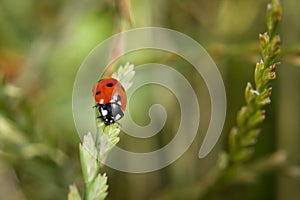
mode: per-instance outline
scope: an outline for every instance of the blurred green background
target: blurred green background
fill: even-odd
[[[199,160],[197,154],[203,137],[200,133],[193,144],[183,156],[171,165],[159,171],[143,174],[128,174],[105,167],[101,170],[107,172],[109,179],[109,199],[198,199],[197,193],[208,183],[202,179],[217,163],[218,154],[226,147],[227,135],[235,120],[236,113],[243,103],[243,92],[247,81],[251,81],[255,63],[259,60],[258,34],[265,31],[265,12],[268,1],[264,0],[245,1],[241,0],[163,0],[131,0],[129,11],[132,16],[132,26],[128,21],[127,13],[122,1],[102,0],[28,0],[24,1],[10,0],[0,0],[0,199],[13,200],[67,199],[68,184],[75,183],[82,189],[83,185],[78,151],[79,137],[75,129],[72,116],[72,89],[76,74],[83,60],[97,44],[119,31],[137,27],[156,26],[174,29],[190,36],[204,46],[213,58],[223,77],[227,93],[228,109],[225,127],[220,140],[215,148],[205,159]],[[275,154],[270,160],[287,155],[285,162],[279,167],[266,166],[246,183],[236,183],[218,192],[215,199],[262,199],[295,200],[300,198],[300,122],[300,22],[300,2],[296,0],[282,0],[283,15],[280,33],[283,42],[278,77],[273,84],[272,104],[267,107],[267,118],[256,146],[253,160],[249,165],[262,158],[280,150],[286,152]],[[174,67],[189,79],[200,100],[200,108],[209,104],[209,98],[204,85],[198,84],[201,77],[195,77],[191,67],[181,67],[187,64],[178,58],[165,53],[152,57],[152,51],[135,54],[130,62],[139,64],[156,61]],[[132,112],[135,113],[137,124],[149,124],[148,116],[143,115],[151,104],[160,102],[159,95],[155,95],[156,86],[149,86],[137,92]],[[177,128],[176,123],[180,120],[176,100],[170,94],[170,101],[164,100],[169,118],[160,135],[154,138],[162,146],[170,140]],[[131,140],[122,134],[120,146],[132,150],[137,144],[143,152],[142,140]],[[204,107],[203,121],[199,132],[205,132],[210,114]]]

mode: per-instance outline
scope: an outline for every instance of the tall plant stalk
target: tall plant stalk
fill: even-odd
[[[99,117],[99,113],[96,107],[95,110],[96,127],[97,129],[96,133],[94,137],[90,132],[84,136],[83,143],[79,145],[80,158],[84,181],[85,184],[82,199],[75,185],[71,185],[69,190],[68,199],[71,200],[102,200],[106,198],[108,191],[107,177],[105,173],[100,175],[99,171],[107,155],[119,141],[120,127],[118,124],[105,125]],[[126,91],[132,84],[132,80],[135,73],[133,64],[127,63],[124,67],[120,66],[117,72],[112,75],[115,79],[119,80],[125,89]]]
[[[203,199],[209,199],[218,190],[227,186],[233,179],[238,170],[246,161],[250,159],[254,151],[253,146],[256,142],[260,133],[260,129],[259,127],[265,119],[266,116],[265,107],[271,103],[271,96],[272,88],[270,85],[271,81],[276,78],[276,70],[279,64],[276,59],[280,52],[280,38],[278,34],[279,26],[281,19],[281,7],[278,0],[273,0],[267,7],[267,31],[263,34],[259,34],[259,37],[261,49],[261,55],[262,57],[256,64],[254,72],[254,84],[248,82],[245,89],[245,104],[237,113],[236,125],[230,131],[229,136],[228,151],[221,154],[219,164],[219,170],[217,177],[214,182],[212,187],[205,193]]]

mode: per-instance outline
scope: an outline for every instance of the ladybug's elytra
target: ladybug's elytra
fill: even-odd
[[[101,118],[106,125],[112,124],[119,120],[124,116],[124,112],[126,107],[127,100],[126,97],[126,93],[123,87],[119,81],[113,78],[105,78],[107,79],[102,79],[95,85],[93,89],[93,93],[96,104],[95,106],[97,107],[100,115],[99,118]]]

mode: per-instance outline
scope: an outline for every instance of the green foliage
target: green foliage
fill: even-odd
[[[31,123],[32,117],[32,113],[25,107],[29,106],[27,100],[23,97],[21,89],[13,85],[7,84],[3,77],[0,81],[0,100],[2,107],[0,115],[0,145],[7,156],[6,158],[10,160],[19,159],[32,159],[38,157],[47,157],[58,165],[62,164],[66,158],[66,155],[59,149],[57,149],[40,141],[36,141],[30,137],[30,134],[33,129],[33,124]],[[19,152],[14,155],[13,152]]]
[[[107,194],[108,185],[107,184],[107,178],[106,174],[100,175],[102,174],[98,174],[96,178],[91,182],[89,184],[86,189],[86,199],[89,200],[101,200],[106,198]]]
[[[278,65],[275,60],[280,51],[280,39],[278,32],[279,22],[281,18],[281,8],[277,0],[272,2],[274,3],[268,5],[267,12],[267,22],[268,32],[259,35],[261,45],[262,59],[256,64],[255,68],[254,77],[255,87],[253,87],[251,83],[248,82],[245,90],[245,97],[246,105],[241,108],[237,115],[237,125],[231,131],[229,137],[229,156],[228,154],[229,161],[228,165],[236,165],[249,159],[253,151],[251,147],[256,141],[260,131],[258,127],[265,119],[265,112],[264,107],[272,102],[270,99],[272,88],[269,86],[270,82],[276,78],[276,69]]]
[[[77,187],[74,185],[70,185],[69,187],[68,200],[81,200],[81,198],[78,191]]]
[[[246,85],[244,80],[252,80],[252,63],[260,63],[258,43],[254,36],[263,30],[264,25],[266,1],[257,0],[249,1],[242,0],[228,1],[213,0],[209,1],[186,0],[182,1],[96,0],[87,1],[49,0],[38,1],[34,0],[18,1],[2,0],[0,4],[0,173],[0,199],[31,200],[62,200],[67,198],[69,184],[74,182],[78,188],[72,185],[70,194],[75,199],[83,198],[86,189],[78,148],[80,140],[77,134],[72,117],[72,87],[77,70],[88,53],[97,45],[113,34],[129,28],[155,26],[173,29],[192,37],[208,51],[219,68],[225,84],[228,103],[228,109],[224,132],[230,132],[231,125],[236,119],[236,111],[244,101],[247,108],[242,112],[238,123],[243,126],[255,127],[242,136],[238,124],[232,131],[231,140],[224,134],[209,156],[200,160],[196,157],[210,116],[209,95],[202,79],[187,62],[171,53],[149,49],[132,52],[117,60],[116,63],[125,63],[128,59],[138,65],[146,63],[161,63],[172,67],[180,72],[190,83],[198,97],[201,110],[200,133],[186,153],[173,164],[157,172],[135,175],[128,173],[123,173],[101,166],[109,178],[109,199],[199,199],[199,193],[209,190],[223,199],[243,199],[247,200],[266,199],[299,199],[299,139],[300,119],[299,67],[300,1],[296,0],[282,1],[285,14],[280,25],[280,35],[284,42],[280,50],[280,59],[284,66],[277,69],[280,74],[274,83],[270,81],[264,90],[264,77],[274,77],[275,73],[263,70],[272,62],[277,62],[275,57],[279,50],[271,49],[280,41],[275,39],[279,28],[279,20],[280,7],[274,6],[269,8],[267,34],[261,34],[259,38],[262,48],[263,60],[262,71],[257,70],[256,80]],[[180,109],[172,95],[160,93],[160,85],[148,85],[137,90],[129,101],[131,117],[141,126],[149,123],[148,109],[154,104],[162,104],[166,109],[168,117],[163,129],[152,138],[140,139],[123,134],[118,144],[122,148],[136,152],[148,152],[164,146],[173,138],[180,120]],[[249,104],[255,104],[267,112],[252,113],[252,119],[248,121]],[[228,146],[235,146],[237,154],[232,158]],[[92,133],[93,142],[100,141],[96,133]],[[273,87],[272,105],[270,95],[270,83]],[[225,152],[220,152],[227,143],[233,143],[228,145]],[[247,88],[243,99],[243,84]],[[216,165],[216,159],[220,153],[219,161]],[[265,91],[258,94],[256,90]]]
[[[97,132],[94,139],[92,134],[90,132],[85,135],[83,139],[83,143],[79,145],[80,158],[85,185],[84,198],[86,200],[101,200],[106,198],[107,194],[108,185],[107,184],[107,178],[106,174],[101,175],[98,172],[101,166],[101,162],[105,160],[106,156],[119,141],[120,128],[117,123],[106,125],[101,121],[97,107],[95,107],[95,114],[96,120]],[[126,90],[130,88],[135,73],[133,64],[127,63],[124,67],[120,66],[117,71],[113,75],[112,77],[120,81]],[[70,191],[68,196],[69,200],[73,200],[79,198],[77,189],[75,185],[70,186]]]
[[[83,175],[84,180],[85,184],[84,199],[89,200],[100,200],[104,199],[107,195],[107,191],[108,187],[106,174],[101,175],[98,172],[101,166],[101,161],[103,161],[110,150],[116,145],[119,140],[118,136],[120,132],[118,126],[112,125],[106,126],[104,123],[97,120],[97,125],[98,125],[96,137],[99,138],[99,141],[93,139],[91,132],[84,136],[83,143],[79,145],[80,157]],[[79,198],[77,189],[74,189],[75,185],[70,186],[69,196],[67,197],[71,200]]]
[[[91,133],[86,134],[84,137],[82,146],[80,143],[79,147],[81,162],[82,169],[83,173],[84,180],[86,184],[90,183],[96,177],[98,172],[99,166],[97,159],[96,160],[97,152],[96,145]]]
[[[127,62],[124,67],[122,66],[119,67],[117,72],[114,72],[112,76],[114,78],[120,81],[125,90],[127,90],[131,87],[132,83],[132,80],[135,74],[134,67],[134,65]]]
[[[245,95],[244,95],[246,104],[238,111],[237,115],[236,124],[229,133],[228,152],[224,152],[220,155],[218,167],[222,170],[217,173],[217,177],[214,184],[210,190],[205,194],[204,199],[211,197],[211,192],[217,190],[224,188],[229,183],[235,179],[238,172],[240,176],[244,173],[240,169],[244,163],[250,159],[254,151],[253,145],[255,144],[258,138],[260,131],[259,127],[265,119],[265,112],[264,107],[271,103],[271,93],[272,89],[270,86],[270,82],[276,78],[276,69],[278,65],[275,60],[280,51],[280,38],[278,34],[279,23],[281,18],[281,7],[277,0],[273,0],[272,4],[269,4],[267,8],[267,24],[268,32],[259,35],[260,42],[261,46],[262,58],[255,66],[254,78],[255,86],[248,82],[245,89]],[[248,171],[245,168],[244,171]]]

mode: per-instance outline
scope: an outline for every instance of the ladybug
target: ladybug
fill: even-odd
[[[113,124],[114,123],[119,120],[123,117],[127,102],[126,93],[123,87],[119,81],[113,78],[104,78],[106,79],[102,79],[96,84],[95,85],[93,89],[93,93],[96,104],[95,106],[98,110],[100,115],[99,118],[107,125]]]

